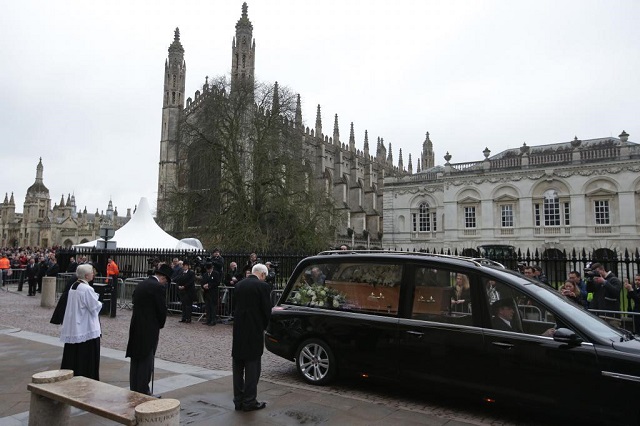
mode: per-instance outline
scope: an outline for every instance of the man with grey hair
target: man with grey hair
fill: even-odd
[[[100,345],[101,328],[98,316],[103,304],[98,301],[98,295],[88,283],[93,279],[93,266],[88,264],[78,265],[76,272],[77,280],[70,287],[60,335],[60,339],[64,345],[61,369],[72,369],[75,376],[84,376],[99,381]]]
[[[236,284],[234,292],[235,311],[234,316],[232,350],[232,361],[234,400],[235,410],[252,411],[265,408],[266,402],[257,402],[257,386],[261,371],[261,358],[264,348],[264,335],[270,316],[271,309],[269,285],[265,281],[269,270],[264,264],[258,263],[253,266],[250,275]]]

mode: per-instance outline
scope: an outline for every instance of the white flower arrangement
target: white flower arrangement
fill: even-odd
[[[337,308],[346,303],[346,299],[345,296],[336,290],[325,286],[316,284],[310,285],[305,283],[299,286],[296,291],[292,292],[288,299],[295,304],[322,307]]]

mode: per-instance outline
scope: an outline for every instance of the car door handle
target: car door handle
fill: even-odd
[[[502,349],[508,350],[514,347],[514,345],[510,343],[498,342],[492,342],[492,344]]]
[[[407,334],[417,337],[419,339],[421,339],[424,335],[424,333],[415,331],[406,331]]]

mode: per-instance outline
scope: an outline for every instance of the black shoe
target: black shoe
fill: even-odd
[[[214,326],[217,324],[213,323],[209,323],[206,325],[210,326]]]
[[[191,324],[192,322],[190,319],[185,321],[187,324]]]
[[[186,320],[182,319],[178,321],[182,323],[188,322]]]
[[[242,411],[242,405],[236,404],[234,404],[235,411]]]
[[[266,402],[258,402],[256,401],[255,403],[248,405],[243,405],[242,407],[242,411],[247,412],[258,410],[262,409],[266,407]]]

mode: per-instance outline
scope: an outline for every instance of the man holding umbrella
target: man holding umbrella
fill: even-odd
[[[153,275],[137,285],[132,295],[133,311],[130,325],[129,338],[125,356],[131,358],[130,373],[130,390],[149,395],[151,394],[149,387],[153,371],[155,354],[159,338],[159,330],[164,327],[167,313],[166,304],[166,285],[170,281],[173,271],[171,267],[165,264],[160,264]]]

